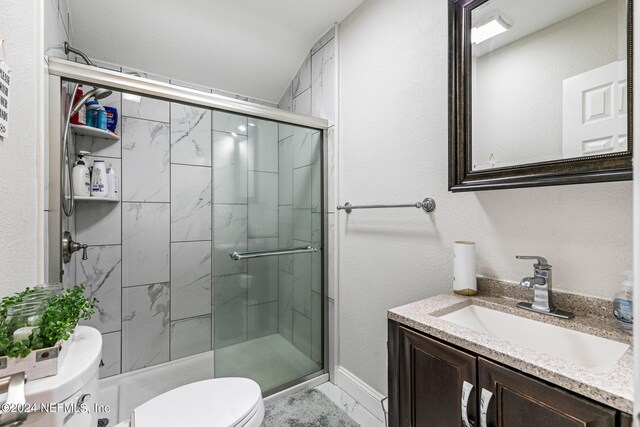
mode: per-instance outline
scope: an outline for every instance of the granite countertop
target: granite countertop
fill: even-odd
[[[523,300],[530,300],[532,292],[524,293],[514,285],[489,279],[479,278],[478,283],[479,295],[469,297],[450,294],[439,295],[389,310],[388,318],[482,356],[549,382],[576,393],[627,413],[633,413],[633,355],[631,346],[610,372],[602,373],[578,366],[572,363],[508,341],[443,320],[438,317],[472,304],[484,307],[625,343],[631,345],[632,337],[619,331],[615,326],[611,313],[611,303],[605,300],[558,292],[554,294],[556,305],[560,308],[574,312],[575,318],[568,320],[556,318],[516,308],[516,302]]]

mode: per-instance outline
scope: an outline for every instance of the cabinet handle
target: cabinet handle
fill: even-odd
[[[483,388],[482,388],[480,400],[480,427],[488,427],[487,420],[487,414],[488,410],[493,394],[489,391]]]
[[[473,427],[473,423],[469,421],[468,416],[468,405],[470,396],[472,392],[474,386],[468,382],[464,380],[462,387],[461,409],[462,417],[462,422],[464,427]]]

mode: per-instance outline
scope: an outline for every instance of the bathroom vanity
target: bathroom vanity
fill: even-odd
[[[632,425],[633,389],[633,361],[630,338],[617,331],[608,317],[608,301],[557,293],[563,305],[576,313],[575,318],[567,321],[515,308],[520,295],[505,297],[493,292],[517,287],[510,285],[497,285],[487,280],[476,297],[462,297],[447,293],[388,311],[389,397],[389,418],[391,426],[502,426],[509,427],[528,426],[597,426],[626,427]]]

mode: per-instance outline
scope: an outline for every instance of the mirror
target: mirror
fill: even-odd
[[[628,21],[632,4],[624,0],[450,0],[450,191],[462,191],[631,179],[632,142],[631,137],[631,25]]]

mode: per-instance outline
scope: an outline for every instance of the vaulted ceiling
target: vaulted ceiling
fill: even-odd
[[[336,22],[340,22],[364,0],[183,0],[179,1],[157,0],[111,0],[107,2],[95,0],[68,0],[73,43],[92,58],[146,71],[184,81],[198,84],[273,102],[278,101],[314,43]]]

